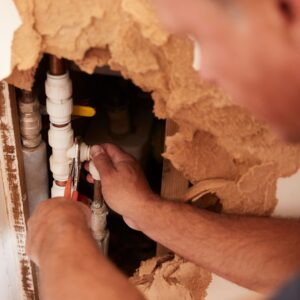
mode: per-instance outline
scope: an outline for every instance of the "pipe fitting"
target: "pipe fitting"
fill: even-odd
[[[53,198],[58,197],[62,197],[64,194],[65,187],[63,186],[59,186],[54,180],[51,190],[51,197]]]
[[[41,134],[40,134],[42,127],[41,120],[41,116],[39,110],[39,102],[35,99],[32,98],[32,102],[23,102],[21,97],[19,102],[20,122],[20,128],[23,146],[26,148],[32,149],[38,147],[42,140]]]
[[[49,141],[50,146],[55,149],[63,149],[66,151],[70,148],[71,148],[74,142],[74,134],[70,123],[63,127],[57,127],[52,124],[50,124],[50,128],[48,133]]]
[[[81,144],[80,142],[80,162],[82,162],[89,161],[90,159],[90,146],[89,146],[82,142]],[[75,158],[76,152],[76,148],[74,144],[67,152],[67,156],[70,158]]]
[[[45,85],[45,91],[47,96],[51,99],[53,99],[59,103],[60,101],[71,98],[72,96],[72,83],[70,79],[69,74],[67,71],[65,74],[61,75],[52,75],[48,73],[47,74],[47,79]]]
[[[69,123],[71,121],[71,117],[73,104],[72,99],[67,99],[61,102],[62,103],[57,103],[51,100],[52,99],[47,99],[46,108],[49,115],[50,121],[52,124],[61,125]]]
[[[51,172],[53,173],[53,178],[58,181],[67,181],[69,174],[70,167],[71,161],[66,160],[63,159],[60,161],[56,159],[56,156],[52,155],[49,160]],[[63,156],[60,157],[63,158]]]
[[[53,178],[58,181],[67,181],[69,174],[69,167],[71,162],[71,158],[69,158],[67,154],[69,149],[73,146],[74,140],[74,136],[73,131],[70,124],[63,127],[56,127],[50,123],[50,129],[48,133],[49,139],[49,143],[52,148],[52,154],[50,158],[50,168],[53,174]]]
[[[69,123],[71,120],[71,116],[73,108],[72,91],[72,84],[68,73],[58,76],[50,75],[48,72],[47,79],[45,85],[47,100],[46,105],[48,114],[49,114],[51,124],[61,125]]]
[[[98,245],[102,250],[105,254],[107,254],[108,246],[109,232],[106,228],[107,222],[107,218],[108,210],[105,204],[101,206],[99,202],[93,201],[91,207],[92,214],[91,215],[91,226],[92,234]]]

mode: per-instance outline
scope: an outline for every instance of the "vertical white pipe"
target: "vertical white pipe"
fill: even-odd
[[[69,149],[74,145],[74,134],[71,125],[71,116],[73,108],[72,91],[72,84],[68,73],[61,75],[52,75],[48,73],[45,87],[47,98],[47,111],[51,122],[48,134],[49,136],[49,143],[52,148],[52,154],[50,158],[50,169],[53,174],[53,185],[51,191],[51,196],[54,197],[64,196],[64,187],[57,184],[57,182],[66,182],[68,178],[69,170],[71,159],[67,154]]]
[[[49,143],[52,149],[52,154],[50,158],[50,169],[53,174],[53,185],[51,191],[51,197],[59,197],[64,195],[64,186],[60,186],[57,182],[67,182],[69,174],[69,169],[72,159],[75,155],[74,150],[74,133],[71,124],[71,116],[73,108],[72,91],[72,84],[68,73],[61,75],[55,75],[47,74],[47,79],[45,84],[47,99],[47,111],[49,115],[51,124],[48,134],[49,138]],[[81,162],[89,160],[89,147],[83,143],[80,146],[80,158]]]

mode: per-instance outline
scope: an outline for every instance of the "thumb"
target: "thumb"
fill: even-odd
[[[100,174],[100,176],[104,177],[110,174],[115,170],[112,160],[110,158],[104,150],[100,145],[96,145],[91,147],[91,152],[90,150],[91,157],[94,163],[96,168]]]

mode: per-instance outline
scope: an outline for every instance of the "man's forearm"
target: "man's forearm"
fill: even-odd
[[[40,262],[40,278],[42,298],[46,300],[50,299],[63,300],[90,299],[88,300],[105,299],[118,300],[123,298],[141,300],[143,298],[135,288],[128,281],[99,251],[89,232],[80,230],[76,230],[65,235],[65,239],[59,241],[55,241],[55,245],[42,245],[46,248]]]
[[[174,251],[174,252],[219,275],[246,287],[262,292],[272,291],[277,288],[295,272],[299,269],[300,263],[300,223],[296,220],[286,220],[257,217],[244,217],[225,215],[220,215],[198,209],[186,204],[158,200],[149,202],[143,213],[135,213],[133,220],[145,234]]]

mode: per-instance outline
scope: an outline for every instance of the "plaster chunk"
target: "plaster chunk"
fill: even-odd
[[[130,279],[132,283],[136,285],[139,290],[145,295],[146,299],[151,300],[197,300],[205,299],[206,293],[205,291],[211,280],[211,274],[205,271],[194,264],[176,256],[168,261],[163,257],[150,259],[150,260],[143,262],[132,278]]]

